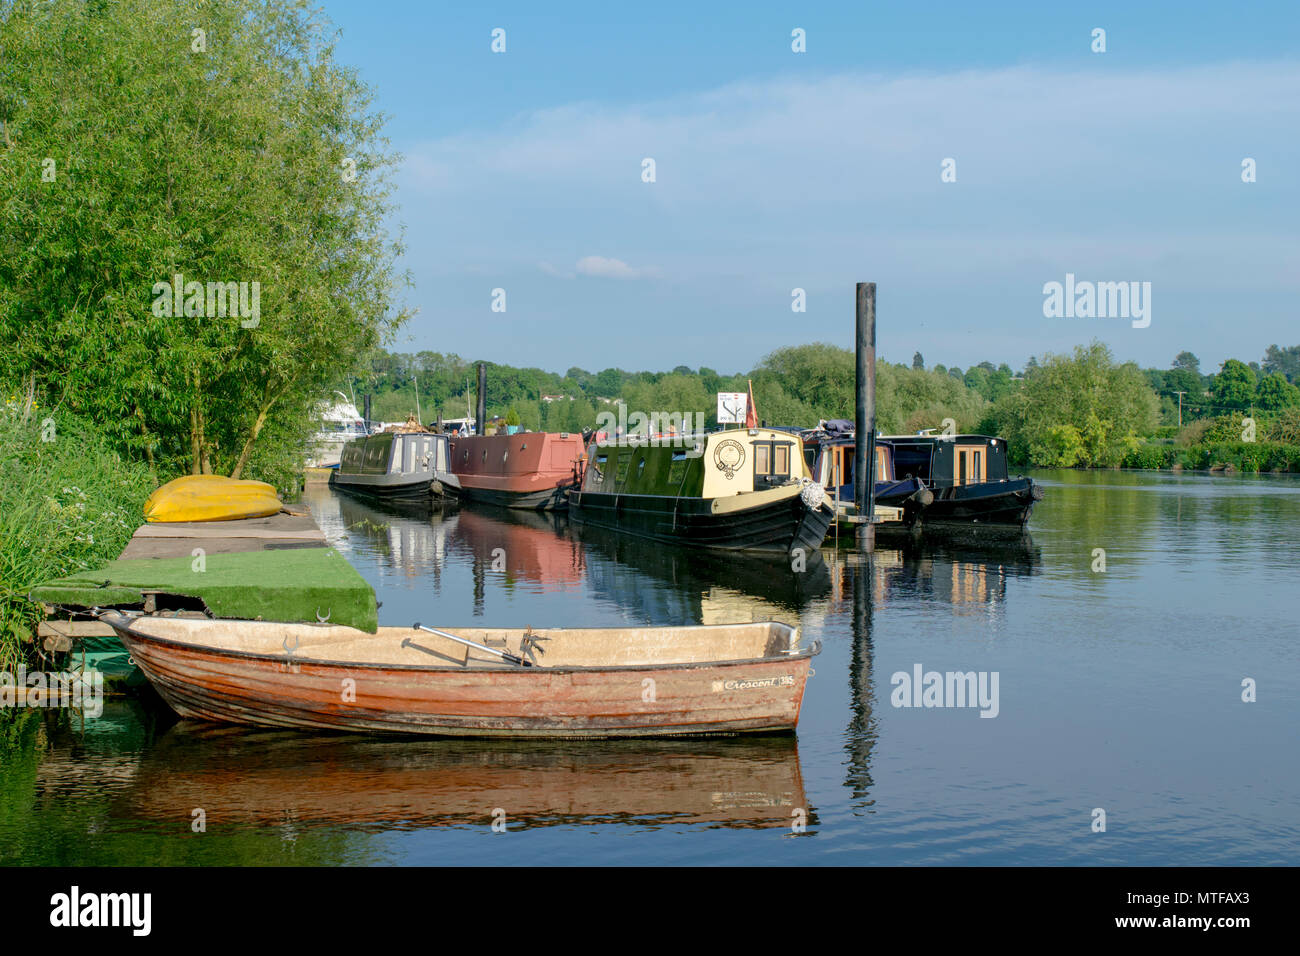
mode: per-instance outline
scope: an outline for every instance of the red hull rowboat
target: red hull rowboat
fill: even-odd
[[[451,443],[451,468],[460,485],[457,493],[463,499],[514,508],[545,510],[567,508],[566,492],[580,481],[584,448],[580,434],[528,432],[511,435],[473,436],[454,439]]]
[[[343,626],[151,617],[104,612],[100,619],[112,626],[160,695],[183,717],[262,726],[452,736],[561,737],[622,737],[793,731],[818,642],[801,647],[799,630],[777,622],[687,627],[527,630],[465,629],[447,637],[421,629],[381,627],[375,635]],[[502,663],[503,656],[532,663],[533,667]]]

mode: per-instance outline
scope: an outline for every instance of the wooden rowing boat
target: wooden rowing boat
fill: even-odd
[[[424,630],[383,626],[374,634],[342,626],[127,615],[112,611],[102,613],[161,696],[183,717],[265,726],[453,736],[564,737],[664,736],[792,731],[796,726],[812,658],[820,649],[818,641],[804,647],[798,629],[778,622],[682,627],[522,630],[459,628],[455,636],[482,646],[481,650]],[[502,663],[501,654],[528,660],[534,667]]]

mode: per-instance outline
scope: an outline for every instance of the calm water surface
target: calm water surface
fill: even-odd
[[[1297,652],[1300,480],[1110,472],[1045,472],[1046,497],[1031,519],[1032,542],[1024,547],[881,549],[869,563],[830,547],[799,574],[782,562],[691,554],[537,516],[467,508],[429,515],[385,512],[316,487],[306,497],[321,527],[379,593],[381,623],[510,626],[697,624],[772,619],[796,623],[824,646],[809,684],[797,737],[666,742],[469,742],[322,736],[181,724],[149,702],[111,703],[96,721],[37,714],[0,740],[0,863],[345,864],[679,863],[798,864],[1295,864],[1300,862],[1300,656]],[[925,670],[997,672],[998,714],[990,720],[970,708],[894,708],[891,676]],[[1256,681],[1257,702],[1242,702],[1245,678]],[[1106,831],[1093,833],[1094,808],[1105,809]],[[206,813],[206,833],[192,832],[195,809]],[[493,832],[495,808],[505,811],[506,832]]]

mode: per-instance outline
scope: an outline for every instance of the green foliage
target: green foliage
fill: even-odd
[[[258,447],[265,429],[280,433],[268,444],[300,458],[306,448],[293,445],[311,408],[355,359],[388,335],[404,316],[392,313],[397,247],[386,235],[390,172],[395,162],[380,134],[382,118],[370,111],[371,94],[352,71],[338,64],[319,13],[291,0],[224,0],[201,7],[178,0],[116,0],[112,3],[5,2],[0,20],[0,168],[0,380],[32,375],[59,404],[100,424],[118,448],[156,462],[160,472],[285,473],[290,466]],[[177,273],[188,283],[259,283],[261,315],[247,328],[242,315],[173,314],[161,291]],[[188,303],[202,313],[217,305],[202,296]],[[191,33],[201,23],[206,49]]]
[[[1228,359],[1219,374],[1215,376],[1211,392],[1218,405],[1225,408],[1248,409],[1256,400],[1256,391],[1257,385],[1255,372],[1247,365],[1236,359]]]
[[[0,407],[0,670],[12,670],[22,649],[21,639],[34,633],[41,612],[24,598],[29,589],[42,581],[99,566],[118,555],[142,520],[142,505],[157,483],[145,465],[122,460],[99,430],[66,413],[36,407],[24,422],[24,401],[6,390],[11,397]]]
[[[1118,466],[1139,445],[1139,437],[1155,428],[1158,403],[1141,371],[1133,363],[1117,364],[1106,345],[1096,342],[1075,348],[1073,356],[1050,355],[1024,382],[1023,387],[1005,396],[994,406],[988,421],[993,430],[1007,438],[1012,458],[1038,465]]]
[[[1271,344],[1266,350],[1262,370],[1266,373],[1281,373],[1290,382],[1294,383],[1300,379],[1300,345],[1283,348]]]
[[[1300,406],[1300,388],[1288,382],[1284,375],[1279,372],[1273,372],[1260,382],[1257,391],[1257,400],[1260,407],[1266,410],[1277,410],[1293,407]]]
[[[1292,407],[1283,410],[1270,418],[1264,425],[1264,436],[1266,440],[1289,445],[1300,445],[1300,408]]]
[[[853,351],[827,343],[820,342],[778,349],[765,357],[753,374],[756,389],[765,383],[778,382],[789,395],[808,406],[819,410],[825,418],[852,418],[854,414],[854,385],[856,378],[856,360]]]

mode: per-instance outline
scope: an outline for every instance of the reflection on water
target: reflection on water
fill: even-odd
[[[502,808],[509,824],[531,827],[565,824],[622,823],[632,824],[671,823],[729,827],[788,827],[792,807],[806,807],[795,739],[788,736],[749,740],[537,742],[370,738],[214,727],[181,723],[158,739],[114,804],[116,815],[141,820],[173,817],[179,808],[206,807],[210,818],[234,826],[276,826],[289,819],[297,827],[332,825],[372,831],[491,824],[493,810]]]
[[[325,534],[377,589],[384,624],[593,626],[785,620],[822,644],[796,736],[656,742],[478,742],[323,736],[189,724],[141,702],[111,703],[99,721],[36,713],[0,723],[0,862],[370,863],[593,862],[1168,863],[1286,862],[1300,846],[1297,769],[1285,760],[1300,710],[1300,680],[1294,650],[1294,567],[1299,559],[1300,481],[1058,471],[1040,476],[1048,495],[1035,511],[1032,541],[883,548],[870,558],[830,546],[798,569],[784,559],[678,549],[568,522],[564,516],[482,508],[392,509],[313,487],[306,499]],[[920,664],[927,669],[999,672],[1002,710],[992,721],[971,710],[893,708],[891,676]],[[1092,807],[1107,806],[1112,831],[1096,839],[1089,827]],[[1239,701],[1242,675],[1263,680],[1260,705]],[[499,807],[515,839],[495,840],[492,812]],[[203,809],[207,831],[193,831],[192,813]],[[1097,548],[1106,552],[1106,572],[1094,571]]]

